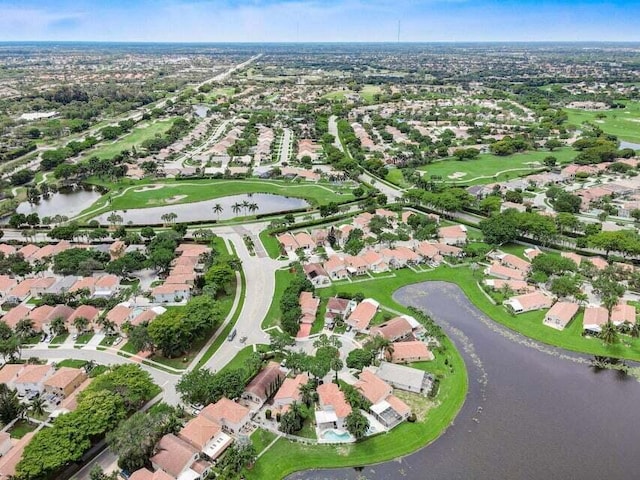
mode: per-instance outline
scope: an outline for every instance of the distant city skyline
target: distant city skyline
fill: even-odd
[[[0,41],[122,41],[167,42],[395,42],[398,38],[398,22],[401,22],[400,42],[542,41],[639,41],[640,37],[637,24],[640,13],[640,1],[563,0],[423,0],[216,0],[56,0],[0,0]]]

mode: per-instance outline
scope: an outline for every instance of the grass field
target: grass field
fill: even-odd
[[[33,431],[37,428],[37,424],[30,422],[26,420],[18,420],[12,427],[9,433],[10,433],[11,438],[18,439],[22,438],[28,433]]]
[[[134,128],[130,133],[118,139],[114,142],[107,143],[103,143],[92,150],[88,150],[85,154],[86,158],[96,156],[100,158],[111,158],[123,150],[131,150],[134,145],[139,150],[142,142],[148,139],[154,138],[156,134],[163,135],[170,127],[173,120],[160,120],[143,127]]]
[[[411,186],[405,179],[403,175],[401,170],[397,168],[390,168],[386,177],[385,178],[386,181],[391,183],[402,188],[407,188]]]
[[[358,93],[366,103],[373,103],[375,94],[380,93],[382,89],[376,85],[364,85],[359,92],[355,92],[351,90],[338,90],[327,93],[322,97],[334,101],[346,101],[346,94],[354,94]]]
[[[576,156],[577,152],[567,147],[550,152],[546,150],[529,152],[502,157],[491,154],[481,154],[477,160],[460,161],[453,159],[447,159],[439,161],[420,167],[427,177],[434,175],[442,177],[442,181],[453,184],[458,183],[468,185],[489,183],[525,175],[543,167],[542,160],[549,155],[556,157],[559,163],[568,163]],[[457,172],[464,173],[464,175],[455,176]]]
[[[270,307],[264,320],[263,319],[262,328],[265,329],[274,326],[279,325],[281,315],[280,302],[285,290],[289,286],[294,276],[287,270],[278,270],[275,274],[275,290]]]
[[[579,126],[586,121],[592,122],[603,130],[604,132],[615,135],[620,139],[636,143],[640,143],[640,102],[633,102],[629,101],[624,103],[628,106],[624,109],[620,109],[601,111],[590,111],[579,109],[566,109],[568,116],[568,123]],[[606,117],[601,119],[596,117],[603,115]]]
[[[177,181],[173,180],[148,182],[136,182],[121,189],[104,195],[79,215],[77,219],[85,220],[108,211],[153,207],[190,203],[234,195],[254,193],[266,193],[306,199],[313,205],[321,205],[333,202],[347,202],[355,198],[349,189],[339,189],[332,186],[321,184],[303,184],[272,180],[226,180],[196,179],[185,181]],[[143,189],[151,185],[162,187],[153,189]],[[176,200],[167,204],[168,199]],[[119,186],[111,184],[111,189]]]

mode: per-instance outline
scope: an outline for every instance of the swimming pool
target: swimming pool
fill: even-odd
[[[342,443],[351,442],[355,440],[350,433],[346,431],[340,430],[329,429],[321,433],[321,439],[333,443]]]

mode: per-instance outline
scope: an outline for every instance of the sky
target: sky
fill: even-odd
[[[0,0],[0,41],[132,41],[155,42],[396,42],[400,22],[400,40],[404,42],[525,41],[640,41],[640,0],[368,0]]]

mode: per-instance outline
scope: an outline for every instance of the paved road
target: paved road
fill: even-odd
[[[231,120],[228,119],[221,122],[215,129],[206,141],[194,149],[183,152],[179,157],[172,161],[164,164],[164,168],[182,168],[185,160],[201,153],[211,146],[225,131]]]
[[[130,359],[107,351],[84,349],[77,349],[73,347],[64,346],[53,349],[37,346],[29,349],[23,349],[22,354],[23,358],[35,357],[43,359],[57,361],[69,358],[91,361],[105,365],[116,364],[137,363]],[[142,368],[150,373],[155,383],[164,390],[163,399],[167,404],[176,405],[181,401],[175,390],[175,385],[180,377],[179,375],[171,374],[143,364],[138,363]]]
[[[345,151],[339,137],[337,123],[337,116],[333,115],[329,117],[328,124],[328,133],[334,136],[334,141],[333,145],[341,151]]]
[[[378,178],[374,177],[368,172],[364,172],[358,177],[362,181],[371,184],[378,190],[382,193],[386,195],[389,203],[395,202],[403,196],[404,192],[398,187],[382,182]]]
[[[288,162],[290,157],[291,144],[292,140],[292,132],[290,128],[285,128],[284,131],[282,141],[280,145],[279,160],[279,164],[282,164],[284,162]]]
[[[269,343],[269,336],[261,330],[261,325],[270,307],[275,290],[275,271],[288,263],[267,257],[251,256],[243,241],[244,230],[231,232],[219,234],[224,238],[232,241],[235,247],[238,256],[242,262],[246,283],[246,293],[236,327],[237,335],[232,342],[225,341],[218,350],[205,365],[205,368],[217,371],[231,361],[238,351],[248,345]],[[244,343],[240,343],[240,337],[248,337]]]

